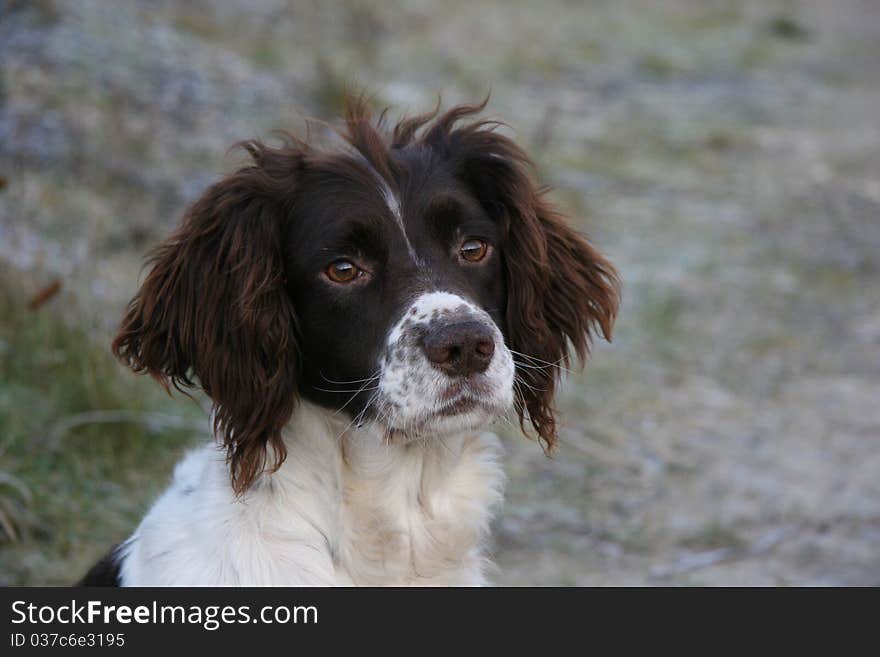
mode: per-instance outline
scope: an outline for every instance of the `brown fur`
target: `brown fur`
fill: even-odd
[[[148,372],[168,389],[169,383],[179,390],[196,385],[193,375],[215,404],[214,427],[228,449],[234,490],[244,492],[265,467],[269,445],[273,448],[277,468],[286,454],[280,432],[293,412],[297,396],[298,357],[295,313],[285,290],[280,217],[289,198],[302,157],[301,149],[293,142],[280,149],[270,149],[256,142],[246,146],[255,162],[212,186],[187,212],[180,227],[154,251],[150,259],[153,268],[129,306],[113,344],[113,353],[137,372]]]
[[[299,364],[296,315],[286,289],[282,248],[285,217],[292,207],[298,172],[321,153],[291,137],[280,149],[255,142],[244,144],[253,162],[209,188],[186,214],[179,229],[156,249],[150,258],[153,268],[130,304],[113,345],[115,355],[137,372],[147,372],[169,389],[170,384],[182,391],[199,383],[215,404],[214,427],[226,446],[234,491],[243,493],[266,467],[277,468],[286,457],[281,431],[295,410]],[[510,348],[538,360],[517,357],[517,375],[522,382],[515,406],[523,427],[528,418],[546,449],[554,446],[556,431],[552,402],[560,368],[545,364],[568,364],[570,347],[582,361],[595,334],[610,339],[619,299],[619,279],[612,265],[563,219],[532,180],[528,156],[508,138],[496,132],[497,122],[458,123],[480,112],[486,104],[454,107],[440,116],[437,111],[399,122],[387,136],[383,116],[374,123],[367,102],[353,101],[347,109],[345,139],[387,179],[393,181],[395,166],[389,149],[420,145],[453,162],[454,170],[503,227],[507,238],[503,248],[507,281],[506,334]]]

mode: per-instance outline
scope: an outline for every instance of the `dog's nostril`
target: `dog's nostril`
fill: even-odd
[[[464,321],[444,325],[430,330],[425,334],[422,345],[426,356],[434,366],[452,376],[462,376],[485,371],[490,363],[495,350],[494,337],[489,327],[478,321]]]
[[[482,356],[491,357],[494,353],[495,348],[494,341],[490,340],[482,340],[477,343],[475,348],[477,353]]]
[[[434,344],[427,344],[427,340],[424,347],[424,351],[429,360],[433,363],[439,365],[448,362],[452,357],[452,350],[442,345]]]

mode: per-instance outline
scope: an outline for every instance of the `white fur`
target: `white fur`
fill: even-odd
[[[346,431],[346,422],[331,412],[303,401],[285,432],[288,458],[278,472],[263,475],[241,498],[234,498],[223,453],[212,443],[192,452],[178,465],[172,482],[121,550],[121,584],[129,586],[172,585],[484,585],[487,562],[485,550],[491,511],[501,498],[503,476],[499,462],[500,442],[491,432],[464,432],[417,441],[386,444],[376,424]]]
[[[446,292],[428,292],[417,297],[390,331],[381,365],[376,401],[385,424],[411,437],[460,431],[484,425],[505,412],[513,404],[514,361],[501,332],[487,313],[461,296]],[[460,396],[479,400],[480,406],[464,413],[447,416],[436,414],[454,401],[441,397],[444,390],[458,381],[438,370],[427,359],[420,345],[420,333],[431,322],[445,319],[479,321],[489,328],[493,336],[496,350],[485,373],[470,375],[471,382],[465,382]]]
[[[177,467],[172,485],[163,493],[120,552],[122,585],[479,585],[485,583],[485,545],[492,508],[501,498],[502,480],[497,437],[479,430],[511,407],[514,365],[501,333],[488,314],[458,295],[431,291],[418,296],[391,329],[379,365],[381,373],[374,401],[380,416],[362,425],[312,404],[301,402],[284,434],[288,457],[278,472],[262,475],[240,499],[232,491],[224,452],[212,443],[190,453]],[[432,366],[421,349],[419,335],[431,321],[478,320],[491,328],[496,348],[486,372],[455,380]],[[477,407],[455,415],[443,415],[443,408],[461,398],[478,400]],[[454,383],[461,391],[445,400],[443,394]]]

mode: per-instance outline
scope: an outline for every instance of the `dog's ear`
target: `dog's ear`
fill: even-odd
[[[242,494],[266,467],[279,467],[286,455],[280,432],[293,412],[297,397],[298,357],[296,318],[285,284],[282,241],[291,204],[290,200],[302,162],[301,143],[292,141],[281,148],[271,148],[255,141],[244,145],[254,162],[210,187],[186,213],[179,228],[151,254],[152,269],[128,307],[112,349],[115,355],[135,371],[149,373],[170,390],[170,385],[180,390],[200,384],[214,404],[214,432],[226,446],[234,491]]]
[[[488,213],[496,219],[506,232],[503,252],[507,291],[505,329],[508,345],[514,352],[517,380],[516,409],[522,426],[528,417],[546,450],[553,447],[556,437],[553,398],[561,367],[569,363],[571,350],[583,362],[589,351],[593,337],[599,334],[609,341],[619,305],[620,283],[616,269],[589,242],[586,237],[570,227],[563,216],[544,198],[545,190],[537,187],[531,174],[532,165],[527,155],[513,141],[497,132],[498,122],[484,121],[456,127],[456,122],[481,110],[484,105],[455,107],[439,118],[425,137],[434,147],[446,152],[459,176],[466,182]]]

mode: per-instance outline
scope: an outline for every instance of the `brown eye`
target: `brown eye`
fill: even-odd
[[[468,239],[461,245],[459,253],[462,258],[470,262],[478,262],[484,259],[488,252],[489,246],[485,241],[477,239]]]
[[[329,265],[325,272],[328,278],[332,281],[338,283],[347,283],[353,281],[361,275],[363,271],[351,262],[346,260],[340,260]]]

